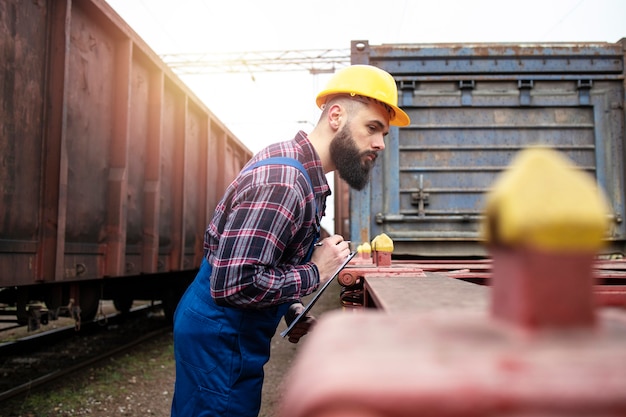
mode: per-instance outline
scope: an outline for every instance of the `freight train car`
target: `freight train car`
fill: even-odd
[[[493,44],[449,44],[431,45],[417,44],[371,45],[366,41],[353,41],[351,47],[352,64],[371,64],[390,72],[397,81],[400,106],[411,116],[411,126],[391,129],[381,161],[374,171],[370,186],[362,192],[347,191],[344,183],[336,181],[335,230],[355,242],[366,242],[383,232],[394,240],[394,254],[415,257],[481,257],[485,254],[478,234],[485,194],[498,174],[504,170],[516,152],[531,144],[542,144],[557,149],[595,177],[608,196],[611,207],[611,226],[607,239],[611,243],[606,251],[623,254],[626,237],[624,198],[624,152],[625,126],[624,91],[626,38],[616,43],[543,44],[537,45]]]
[[[44,301],[50,310],[67,307],[87,320],[95,315],[101,299],[112,299],[121,311],[129,309],[133,299],[162,300],[170,313],[202,258],[203,232],[216,204],[231,180],[251,157],[251,153],[103,0],[25,2],[17,0],[0,0],[0,303],[17,307],[18,321],[27,320],[29,302]]]

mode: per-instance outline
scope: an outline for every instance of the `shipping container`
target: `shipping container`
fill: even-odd
[[[485,44],[394,44],[370,45],[368,41],[351,41],[351,64],[371,64],[392,73],[398,85],[399,104],[411,117],[411,125],[402,128],[392,127],[380,163],[375,167],[369,187],[361,192],[350,190],[348,200],[345,182],[336,181],[335,229],[355,242],[366,242],[384,232],[395,242],[394,255],[462,257],[486,255],[479,236],[485,193],[519,150],[532,145],[544,145],[558,150],[595,178],[608,197],[611,211],[607,251],[623,255],[626,236],[624,221],[625,60],[626,38],[614,43]]]

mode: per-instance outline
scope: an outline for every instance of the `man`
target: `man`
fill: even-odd
[[[320,222],[330,190],[324,174],[335,170],[352,188],[364,189],[378,154],[385,148],[384,139],[391,125],[406,126],[410,119],[397,105],[397,87],[391,75],[373,66],[355,65],[341,70],[332,77],[325,90],[318,94],[316,101],[322,112],[318,123],[309,135],[300,131],[293,140],[274,144],[259,152],[246,166],[229,187],[217,208],[205,234],[205,259],[199,273],[179,303],[174,317],[174,341],[176,365],[176,382],[171,416],[257,416],[260,408],[264,364],[269,360],[270,342],[282,316],[289,324],[303,308],[300,300],[328,281],[350,252],[349,246],[340,235],[330,236],[314,246],[320,229]],[[315,319],[308,317],[290,333],[290,341],[296,343],[308,330]]]

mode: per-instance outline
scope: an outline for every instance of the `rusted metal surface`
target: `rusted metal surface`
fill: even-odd
[[[353,314],[337,313],[324,316],[299,355],[286,383],[287,391],[283,399],[281,415],[290,417],[365,416],[387,417],[417,415],[445,416],[528,415],[552,415],[567,416],[594,415],[618,416],[626,411],[626,310],[599,309],[596,319],[597,327],[592,329],[560,330],[530,334],[491,316],[489,304],[493,293],[489,286],[471,284],[457,278],[460,274],[492,276],[492,260],[470,261],[454,261],[394,262],[406,268],[414,268],[416,276],[394,276],[368,271],[361,262],[349,268],[360,269],[364,280],[365,306],[376,308],[359,310]],[[623,260],[596,261],[594,273],[599,281],[603,272],[623,269]],[[421,266],[430,271],[420,277]],[[596,286],[596,293],[608,287]],[[623,287],[609,286],[622,292]],[[553,306],[559,300],[548,300]]]
[[[345,269],[341,271],[338,277],[338,280],[341,285],[348,286],[352,285],[358,281],[370,276],[385,277],[389,278],[402,276],[415,278],[424,277],[425,275],[422,271],[410,265],[397,264],[386,266],[380,266],[370,263],[366,264],[352,261]]]
[[[387,417],[424,415],[449,417],[456,416],[622,416],[626,411],[626,322],[623,317],[602,316],[602,331],[544,334],[530,340],[515,329],[485,318],[484,314],[449,310],[444,314],[381,314],[369,310],[353,314],[331,313],[318,322],[316,329],[300,352],[286,381],[280,416],[288,417],[368,416]]]
[[[368,274],[364,281],[364,307],[381,309],[388,313],[419,312],[430,312],[435,311],[452,313],[461,310],[471,312],[481,312],[486,314],[489,300],[489,288],[473,284],[436,273],[416,274],[412,276],[408,274],[392,277],[385,274]]]
[[[616,416],[626,413],[626,309],[615,309],[605,302],[589,305],[592,287],[597,301],[600,294],[624,294],[624,285],[609,285],[625,280],[623,260],[596,260],[592,266],[594,286],[575,278],[588,260],[560,256],[539,263],[517,251],[506,259],[465,260],[394,261],[391,267],[379,268],[370,260],[358,259],[343,271],[362,280],[364,294],[362,308],[348,314],[344,311],[323,316],[298,357],[288,377],[280,415],[293,417],[364,416],[390,417],[416,415],[447,416],[591,415]],[[517,295],[494,291],[491,285],[476,285],[459,278],[491,283],[495,272],[500,279],[560,286],[548,292],[564,296],[575,307],[562,315],[558,298],[544,299],[535,307],[544,308],[544,331],[524,320],[503,320],[491,305],[507,302],[519,305],[530,304],[543,292],[509,289]],[[494,271],[494,264],[507,263],[510,269]],[[586,322],[590,308],[595,311],[592,323]],[[570,296],[586,289],[588,293],[578,298]],[[527,264],[532,264],[538,269],[530,270]]]
[[[482,275],[488,266],[492,275],[490,287],[455,280],[455,273],[470,271],[460,263],[431,263],[428,267],[440,270],[421,277],[395,277],[363,273],[364,305],[379,309],[362,309],[351,314],[335,313],[320,320],[289,374],[280,415],[293,417],[366,416],[394,417],[419,415],[438,416],[621,416],[626,414],[626,309],[600,308],[595,304],[594,283],[606,282],[608,274],[596,274],[598,267],[611,270],[611,277],[618,275],[611,262],[594,258],[604,242],[607,225],[605,200],[594,181],[572,165],[557,152],[543,148],[525,151],[498,180],[487,198],[483,235],[493,262],[480,263]],[[573,206],[572,199],[585,196],[580,206]],[[419,273],[419,262],[411,264]],[[550,211],[543,207],[548,199]]]
[[[384,276],[389,278],[395,276],[411,277],[417,279],[434,273],[468,283],[478,284],[482,287],[490,287],[493,283],[493,259],[489,258],[474,260],[445,260],[431,259],[407,261],[393,260],[390,267],[378,268],[370,257],[366,259],[356,259],[338,276],[338,282],[350,292],[350,307],[362,306],[367,298],[363,293],[369,291],[374,299],[380,300],[380,304],[389,306],[397,304],[394,300],[401,298],[405,299],[404,294],[415,294],[414,285],[408,278],[402,281],[403,285],[389,284],[396,288],[395,292],[386,291],[385,295],[376,293],[376,288],[366,288],[369,277],[379,279]],[[608,260],[598,259],[591,263],[593,284],[592,289],[594,306],[599,307],[617,307],[626,308],[626,260],[620,259]],[[574,283],[569,280],[559,284],[564,291]],[[362,280],[365,285],[358,285]],[[405,308],[397,306],[393,308]]]
[[[563,328],[587,326],[592,327],[595,323],[592,265],[592,254],[555,254],[532,250],[519,249],[515,251],[507,250],[494,250],[494,271],[492,283],[493,295],[492,312],[500,319],[510,321],[522,327],[534,328],[555,327]]]
[[[143,217],[143,222],[131,223],[135,226],[137,242],[141,242],[141,270],[145,273],[153,273],[157,271],[157,266],[159,239],[159,229],[160,195],[159,191],[161,175],[160,164],[162,148],[162,131],[161,127],[163,118],[164,73],[158,71],[146,74],[146,78],[133,82],[133,86],[145,88],[147,92],[142,91],[141,95],[133,93],[133,97],[145,97],[149,104],[145,122],[140,124],[146,127],[146,137],[151,139],[146,144],[146,161],[144,173],[145,185],[143,191],[138,186],[134,189],[137,194],[143,193],[144,209],[137,208],[137,216]],[[133,211],[129,211],[129,226],[131,221]],[[141,171],[136,175],[141,179]],[[136,138],[140,135],[131,134]],[[142,224],[141,229],[137,224]]]
[[[103,0],[22,2],[13,0],[0,0],[0,80],[0,270],[0,287],[21,287],[25,293],[20,298],[29,299],[25,286],[41,283],[87,282],[105,277],[122,277],[198,268],[202,255],[202,233],[226,187],[251,156],[250,152],[176,76],[126,23]],[[50,289],[59,304],[68,297]]]
[[[611,226],[606,253],[625,253],[626,239],[623,162],[624,134],[623,87],[626,68],[623,41],[612,43],[543,44],[531,45],[493,44],[421,44],[371,45],[366,41],[352,41],[352,62],[376,65],[390,72],[398,83],[401,107],[411,116],[412,126],[391,129],[379,166],[373,170],[371,184],[359,194],[341,188],[339,195],[350,195],[351,211],[337,218],[337,230],[346,230],[346,216],[350,219],[350,241],[363,242],[384,231],[397,243],[395,253],[428,257],[451,257],[488,256],[478,237],[484,198],[496,176],[502,172],[518,151],[532,144],[543,144],[561,150],[592,175],[607,192],[611,205]]]

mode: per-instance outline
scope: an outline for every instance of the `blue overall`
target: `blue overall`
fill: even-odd
[[[229,416],[256,417],[260,411],[262,387],[264,375],[263,367],[269,359],[271,339],[274,335],[281,318],[286,314],[291,302],[264,309],[248,309],[218,306],[211,297],[210,288],[211,266],[205,258],[196,277],[179,302],[174,317],[174,342],[176,366],[176,384],[171,413],[171,417]],[[272,163],[288,164],[299,168],[311,183],[309,176],[299,162],[290,158],[270,158],[259,162],[248,169]],[[304,262],[309,262],[313,248],[312,244]]]

